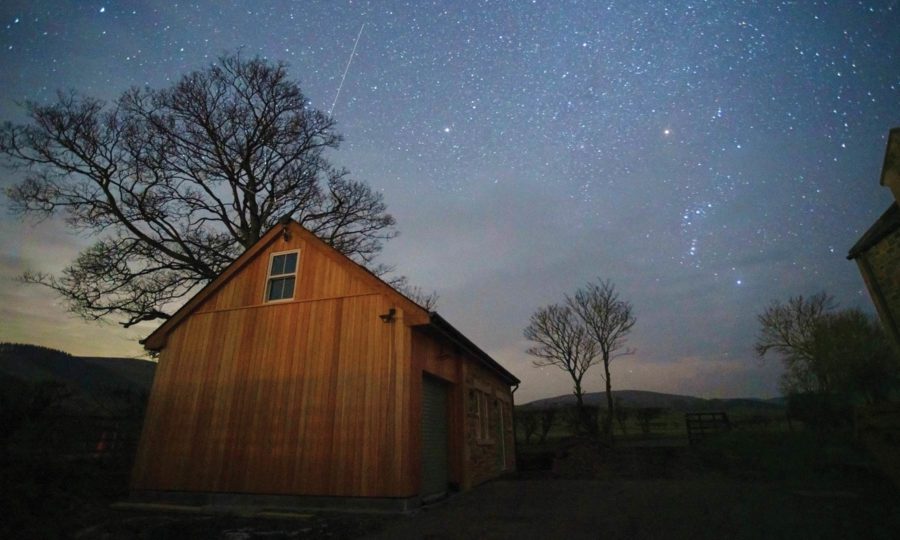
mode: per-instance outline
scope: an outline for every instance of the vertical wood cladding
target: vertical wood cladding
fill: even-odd
[[[161,354],[133,476],[134,489],[358,496],[410,496],[416,492],[408,471],[410,436],[406,428],[410,403],[409,345],[410,330],[403,320],[404,312],[343,257],[298,233],[286,240],[280,235],[172,330]],[[300,249],[294,301],[262,303],[270,253]],[[398,308],[396,321],[387,324],[378,317],[392,307]]]
[[[310,300],[371,293],[373,288],[349,267],[349,261],[337,260],[340,255],[330,253],[330,249],[322,246],[317,242],[308,240],[300,235],[293,235],[289,240],[279,237],[262,253],[247,263],[233,278],[223,285],[197,309],[202,312],[257,306],[263,303],[271,253],[299,249],[296,287],[293,300]]]
[[[411,442],[411,468],[409,472],[416,487],[422,483],[420,463],[422,459],[421,422],[422,374],[426,373],[450,383],[448,390],[448,418],[449,472],[448,479],[451,484],[458,486],[464,485],[464,464],[462,452],[462,427],[463,409],[461,383],[464,363],[462,354],[450,344],[442,340],[430,332],[416,328],[412,331],[411,342],[411,366],[412,380],[409,428],[412,435]]]
[[[413,368],[415,372],[426,373],[452,383],[449,398],[450,449],[450,482],[466,489],[500,475],[505,470],[513,470],[515,466],[514,445],[512,426],[512,395],[508,386],[480,364],[477,360],[438,334],[415,329],[412,336]],[[472,393],[480,390],[488,395],[491,437],[488,441],[478,440]],[[418,401],[421,395],[421,388],[413,388],[413,420],[418,426]],[[421,440],[413,438],[413,459],[419,459]],[[503,441],[499,440],[502,421],[499,416],[506,410],[505,421],[502,425]]]
[[[288,236],[270,233],[148,339],[148,347],[162,350],[132,477],[132,489],[140,490],[372,497],[410,497],[421,493],[421,422],[422,374],[427,373],[448,382],[449,481],[465,488],[497,474],[499,470],[473,470],[467,436],[466,397],[472,372],[496,389],[496,395],[509,396],[509,387],[439,332],[429,329],[429,314],[294,224]],[[292,300],[264,303],[270,254],[299,249],[295,294]],[[379,318],[393,308],[396,312],[392,323]]]
[[[195,314],[174,331],[161,358],[134,475],[135,489],[369,496],[410,496],[415,490],[403,473],[410,433],[403,428],[409,405],[409,378],[402,365],[405,326],[384,323],[377,317],[388,308],[380,294],[357,297],[273,305],[262,309],[235,310]]]

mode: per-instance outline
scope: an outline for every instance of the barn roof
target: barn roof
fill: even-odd
[[[510,385],[518,385],[521,381],[508,371],[471,341],[436,312],[432,311],[430,314],[430,326],[480,360],[484,365],[497,374]]]
[[[141,342],[147,350],[161,350],[165,345],[168,335],[190,314],[281,234],[286,228],[303,235],[309,240],[317,243],[351,263],[357,272],[362,272],[373,285],[398,300],[408,312],[408,317],[411,326],[427,326],[435,330],[475,357],[483,365],[498,375],[509,384],[518,385],[520,381],[436,312],[430,312],[387,283],[363,266],[359,264],[329,245],[307,230],[294,220],[282,218],[279,223],[271,228],[255,243],[229,265],[216,277],[180,308],[167,320]]]
[[[853,260],[877,244],[884,238],[900,228],[900,210],[898,204],[900,197],[897,184],[900,173],[900,127],[895,127],[889,131],[885,153],[880,176],[880,185],[890,187],[896,199],[869,229],[863,235],[849,251],[847,259]]]
[[[900,209],[895,201],[882,215],[864,234],[850,250],[846,259],[854,259],[875,245],[888,235],[899,229],[900,229]]]
[[[900,167],[900,140],[900,127],[891,128],[888,134],[888,139],[880,177],[880,185],[884,186],[887,185],[887,178],[892,172],[895,177]]]

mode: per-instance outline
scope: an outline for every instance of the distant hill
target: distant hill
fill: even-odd
[[[153,380],[157,363],[152,361],[129,358],[115,357],[74,357],[75,359],[108,371],[112,373],[119,378],[130,383],[136,387],[149,393]]]
[[[623,406],[631,408],[641,408],[656,407],[679,411],[728,410],[740,409],[765,410],[782,410],[785,406],[784,398],[776,398],[767,400],[752,398],[709,399],[681,395],[635,390],[621,390],[612,392],[614,400],[619,400]],[[540,409],[575,406],[575,396],[569,394],[533,401],[520,406],[527,409]],[[584,394],[584,403],[606,409],[606,396],[604,392],[594,392]]]
[[[155,362],[125,358],[76,357],[62,351],[33,345],[8,343],[0,343],[0,373],[7,391],[13,390],[16,381],[31,384],[35,384],[47,381],[62,383],[73,392],[78,403],[97,403],[97,399],[106,400],[110,391],[124,391],[144,396],[149,393],[156,367]]]

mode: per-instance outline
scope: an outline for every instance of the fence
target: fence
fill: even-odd
[[[29,424],[16,432],[6,440],[6,458],[14,461],[29,460],[59,461],[94,460],[105,461],[131,461],[136,450],[141,426],[141,419],[130,417],[117,417],[90,415],[54,415]]]
[[[731,425],[726,412],[703,412],[699,413],[685,413],[685,420],[688,437],[690,444],[702,440],[710,435],[731,430]]]

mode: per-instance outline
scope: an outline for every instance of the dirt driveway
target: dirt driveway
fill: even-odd
[[[74,535],[84,540],[117,539],[148,540],[199,539],[244,540],[350,539],[361,538],[398,539],[552,539],[733,538],[896,539],[900,530],[900,497],[895,490],[788,488],[783,483],[733,479],[710,474],[700,478],[642,479],[573,479],[553,478],[548,475],[493,481],[403,517],[372,514],[312,514],[280,519],[196,513],[108,512],[97,524]]]
[[[787,490],[773,483],[745,482],[711,477],[703,479],[653,480],[575,480],[553,479],[501,480],[493,482],[391,523],[374,538],[395,539],[453,539],[458,538],[513,539],[710,538],[896,538],[900,531],[900,506],[886,505],[884,499],[849,491],[821,491]]]
[[[268,516],[195,512],[162,514],[143,511],[115,511],[98,506],[91,525],[74,536],[83,539],[170,540],[174,539],[271,540],[380,538],[385,539],[640,539],[644,538],[831,539],[900,539],[900,491],[878,472],[859,447],[841,438],[803,432],[794,434],[737,435],[697,448],[623,448],[602,452],[583,444],[562,447],[553,454],[551,471],[525,467],[541,460],[521,458],[523,471],[509,478],[492,481],[407,515],[270,512]]]

